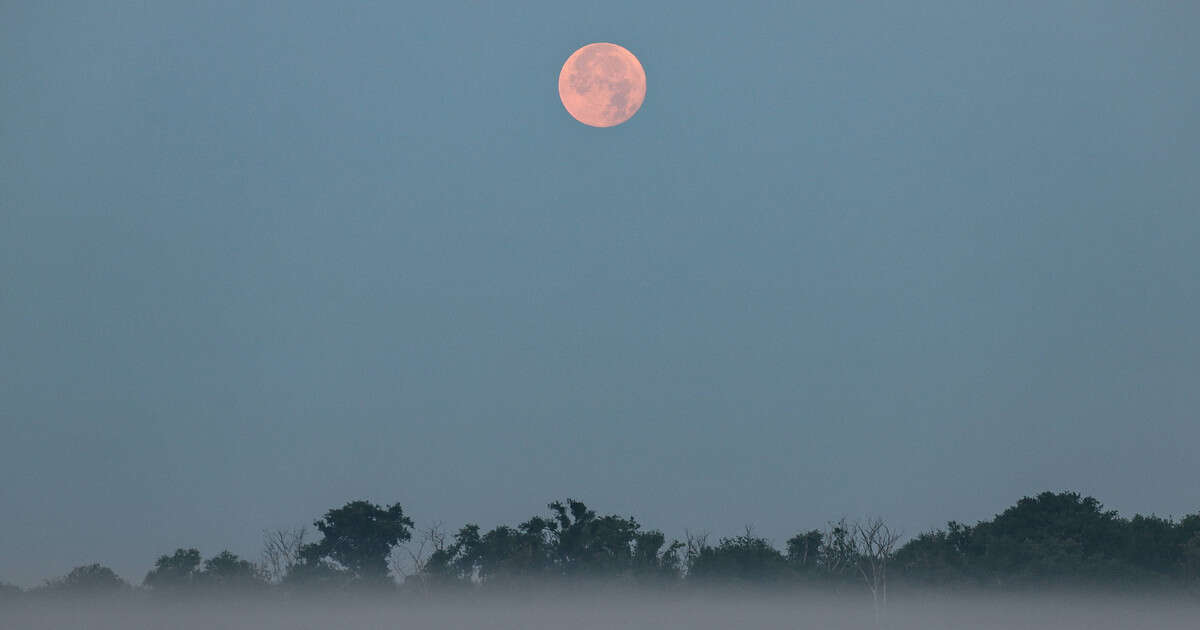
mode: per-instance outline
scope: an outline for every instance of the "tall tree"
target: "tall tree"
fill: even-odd
[[[317,565],[327,560],[331,560],[351,572],[357,581],[373,583],[385,583],[389,579],[387,559],[393,548],[400,543],[410,540],[413,521],[404,514],[399,503],[384,507],[362,500],[348,502],[344,507],[328,510],[324,516],[314,524],[324,537],[318,542],[304,545],[301,550],[301,558],[310,565]]]
[[[613,515],[600,517],[583,503],[569,498],[566,504],[556,501],[549,504],[557,524],[555,535],[555,555],[561,571],[569,576],[612,574],[631,568],[634,550],[633,545],[637,538],[640,525],[632,518],[623,518]]]
[[[300,552],[304,545],[307,531],[304,527],[287,530],[280,529],[264,531],[264,545],[262,553],[262,564],[264,576],[269,582],[277,583],[282,581],[301,561]]]
[[[872,595],[876,626],[880,623],[881,613],[886,611],[887,601],[887,569],[893,555],[896,544],[900,538],[900,534],[891,530],[881,518],[875,518],[862,522],[856,522],[853,527],[854,538],[859,551],[857,565],[858,572],[864,580]]]
[[[786,542],[786,555],[788,563],[797,571],[803,573],[810,573],[818,566],[819,552],[822,546],[824,535],[820,530],[811,530],[806,532],[798,533]]]
[[[822,573],[826,578],[841,579],[853,578],[855,573],[859,555],[858,545],[851,526],[846,519],[842,518],[838,521],[829,525],[829,529],[822,535],[822,546],[819,552],[819,566]]]

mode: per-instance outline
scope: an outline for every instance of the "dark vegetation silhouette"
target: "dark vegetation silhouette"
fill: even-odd
[[[161,555],[143,580],[143,586],[156,592],[169,593],[185,593],[199,591],[217,591],[226,593],[245,592],[266,585],[263,570],[258,566],[226,550],[202,562],[200,552],[195,548],[176,550],[172,555]]]
[[[1116,511],[1105,510],[1098,500],[1073,493],[1045,493],[1023,499],[991,520],[971,526],[951,521],[945,529],[921,534],[897,550],[895,560],[906,579],[932,584],[962,584],[1004,586],[1034,586],[1068,583],[1080,585],[1195,584],[1198,578],[1193,558],[1200,541],[1200,513],[1190,515],[1179,521],[1153,516],[1136,515],[1131,519],[1121,518]]]
[[[477,524],[466,524],[450,535],[439,523],[419,532],[399,504],[381,506],[360,499],[329,510],[313,524],[321,538],[309,542],[307,528],[265,532],[262,559],[254,563],[225,550],[205,560],[197,548],[179,549],[159,557],[138,588],[131,587],[110,569],[99,564],[84,565],[27,592],[0,581],[0,603],[54,595],[110,596],[134,592],[148,596],[206,594],[280,594],[395,590],[407,594],[507,592],[544,584],[575,588],[606,582],[641,588],[821,588],[844,592],[866,589],[878,615],[887,605],[889,589],[923,587],[1016,590],[1084,586],[1200,593],[1200,512],[1177,520],[1155,516],[1122,517],[1093,498],[1070,492],[1046,492],[1022,499],[993,518],[969,526],[952,520],[944,528],[922,533],[900,545],[901,536],[880,519],[829,522],[825,528],[799,531],[779,548],[749,527],[741,534],[710,541],[708,534],[688,532],[683,541],[670,540],[659,530],[645,528],[633,516],[603,515],[574,499],[549,503],[547,514],[535,515],[515,526],[501,525],[486,531]]]
[[[121,597],[133,591],[132,587],[111,569],[98,563],[94,563],[73,568],[67,575],[48,580],[38,587],[22,594],[31,598],[87,598],[92,599]],[[0,602],[16,600],[15,593],[10,592],[6,597],[0,597]]]
[[[323,536],[320,541],[299,546],[297,562],[286,578],[295,583],[311,582],[343,586],[347,585],[378,586],[390,583],[388,557],[396,546],[411,539],[412,520],[404,515],[402,507],[398,504],[382,507],[361,500],[349,502],[343,507],[327,511],[323,518],[313,523]]]

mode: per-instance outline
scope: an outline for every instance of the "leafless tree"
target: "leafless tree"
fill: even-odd
[[[417,539],[409,543],[398,546],[389,559],[390,567],[397,581],[403,584],[414,584],[418,590],[424,594],[428,594],[428,587],[426,570],[428,562],[433,553],[446,550],[448,544],[449,536],[444,525],[440,520],[421,531]]]
[[[269,581],[278,583],[300,562],[300,550],[304,544],[307,533],[306,528],[300,527],[288,530],[281,529],[264,531],[264,545],[260,570]]]
[[[694,533],[685,529],[685,570],[690,570],[696,560],[701,554],[703,550],[709,547],[709,532],[703,532]]]
[[[857,570],[864,580],[872,595],[876,622],[877,627],[881,619],[881,613],[886,612],[887,600],[887,566],[901,537],[900,533],[892,531],[881,518],[873,518],[857,522],[853,525],[853,538],[858,548],[857,561]]]

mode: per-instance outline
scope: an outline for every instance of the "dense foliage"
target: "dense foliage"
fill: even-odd
[[[1181,588],[1200,593],[1200,512],[1177,520],[1153,516],[1122,517],[1093,498],[1071,492],[1045,493],[1023,499],[993,518],[970,525],[950,521],[945,528],[920,534],[903,544],[881,520],[849,523],[845,520],[795,534],[780,549],[751,530],[710,543],[706,535],[688,535],[685,541],[669,541],[661,531],[645,528],[633,517],[602,515],[576,500],[549,503],[547,514],[535,515],[515,526],[502,525],[486,530],[475,524],[464,525],[451,535],[435,525],[414,535],[414,524],[399,505],[381,506],[358,500],[327,512],[313,524],[322,538],[306,543],[304,529],[268,532],[262,562],[256,564],[225,551],[204,560],[198,549],[181,549],[159,557],[143,581],[142,593],[252,592],[393,587],[416,593],[518,588],[535,583],[583,584],[606,579],[641,586],[755,585],[866,586],[879,606],[886,605],[887,584],[1000,588],[1093,585]],[[91,563],[23,594],[109,594],[134,590],[109,568]],[[23,592],[0,582],[0,602],[18,599]]]
[[[387,558],[395,546],[410,539],[413,521],[405,516],[399,504],[383,507],[360,500],[351,502],[340,508],[330,510],[314,524],[323,536],[319,542],[304,545],[300,550],[300,558],[304,561],[301,570],[322,578],[343,575],[351,582],[379,584],[388,580]]]
[[[450,544],[438,544],[426,561],[418,561],[415,578],[419,581],[445,585],[493,584],[500,582],[519,582],[552,578],[574,580],[622,575],[645,579],[671,579],[679,577],[681,543],[667,544],[665,536],[657,530],[643,530],[635,519],[613,515],[599,516],[580,501],[568,500],[566,504],[556,501],[549,505],[551,517],[536,516],[514,528],[503,525],[483,533],[478,525],[469,524],[460,529]]]
[[[1196,560],[1200,558],[1200,513],[1177,521],[1154,516],[1135,515],[1132,519],[1121,518],[1115,511],[1106,510],[1096,499],[1072,493],[1045,493],[1023,499],[993,519],[970,526],[951,521],[945,529],[921,534],[898,550],[894,561],[907,579],[931,584],[1032,585],[1055,583],[1100,584],[1149,584],[1190,583],[1200,579]]]
[[[43,585],[34,591],[37,595],[52,596],[70,596],[109,597],[129,590],[130,586],[111,569],[98,563],[76,567],[66,575],[46,581]]]

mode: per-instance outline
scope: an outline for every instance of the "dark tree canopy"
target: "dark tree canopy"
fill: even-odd
[[[480,535],[478,525],[466,525],[456,537],[454,546],[458,556],[453,564],[460,570],[459,576],[464,579],[474,574],[484,581],[497,581],[542,578],[551,575],[554,561],[553,544],[554,522],[540,517],[533,517],[514,528],[502,525]]]
[[[535,516],[515,527],[502,525],[483,533],[478,525],[470,524],[459,530],[451,544],[434,552],[424,567],[425,574],[435,583],[465,583],[477,579],[484,583],[507,583],[550,578],[594,578],[627,575],[644,578],[678,577],[680,543],[667,544],[665,536],[657,530],[643,530],[635,519],[612,515],[600,516],[580,501],[569,499],[565,502],[549,503],[550,517]]]
[[[785,556],[772,546],[770,541],[747,532],[741,536],[721,538],[716,546],[702,543],[694,547],[690,555],[688,573],[690,578],[703,581],[714,581],[759,582],[776,581],[786,577],[788,566]]]
[[[556,559],[564,574],[569,575],[614,573],[631,566],[634,553],[633,544],[637,537],[640,526],[632,517],[627,519],[612,515],[599,517],[583,503],[569,498],[566,505],[557,501],[548,504],[554,515],[556,524],[554,545]]]
[[[201,561],[201,555],[198,549],[192,548],[185,549],[180,548],[170,555],[162,555],[156,560],[154,568],[149,572],[143,580],[144,584],[157,590],[179,589],[193,585],[199,577]]]
[[[393,588],[388,561],[405,558],[395,566],[406,591],[427,595],[435,589],[497,589],[509,591],[547,582],[583,587],[598,579],[627,585],[680,587],[688,584],[799,585],[840,590],[866,585],[880,611],[886,604],[890,585],[936,585],[1011,589],[1095,585],[1122,588],[1171,588],[1200,593],[1200,512],[1178,519],[1143,514],[1124,518],[1095,499],[1072,492],[1047,492],[1021,499],[992,518],[972,525],[951,521],[942,529],[921,533],[896,549],[900,537],[880,519],[830,522],[824,530],[800,530],[780,548],[749,530],[709,545],[707,535],[688,535],[686,544],[667,538],[660,530],[646,529],[633,516],[604,515],[575,499],[550,502],[547,511],[512,526],[502,524],[486,531],[475,524],[467,524],[450,537],[438,523],[422,532],[422,539],[403,548],[409,553],[392,556],[398,545],[411,541],[414,524],[398,504],[382,506],[359,500],[328,511],[315,524],[322,538],[305,545],[303,529],[269,535],[261,567],[226,550],[204,560],[196,548],[182,548],[157,558],[143,585],[157,594],[332,590]],[[103,594],[133,590],[108,567],[91,563],[27,592],[0,582],[0,600],[60,594]]]
[[[304,546],[301,551],[302,558],[310,567],[304,571],[323,573],[337,569],[333,567],[315,568],[330,560],[351,573],[355,580],[370,582],[386,582],[389,576],[387,559],[393,548],[400,543],[410,540],[413,521],[405,515],[399,503],[383,507],[362,500],[348,502],[344,507],[330,510],[314,524],[323,536],[322,540]]]
[[[92,564],[77,567],[64,576],[47,582],[43,588],[49,591],[75,595],[96,595],[109,594],[127,589],[130,586],[111,569],[99,564]]]
[[[252,563],[226,550],[210,558],[204,562],[204,568],[199,577],[201,582],[207,586],[223,589],[244,588],[263,585],[265,581],[260,570]]]
[[[1046,493],[1024,498],[991,520],[971,526],[951,521],[945,529],[921,534],[897,551],[898,565],[908,579],[930,583],[971,583],[983,585],[1033,585],[1055,583],[1164,583],[1168,581],[1195,579],[1189,577],[1188,546],[1190,538],[1200,532],[1200,518],[1194,515],[1177,522],[1152,515],[1123,519],[1096,500],[1073,492]]]
[[[817,568],[819,560],[819,553],[822,547],[824,536],[820,530],[812,530],[795,535],[786,542],[786,558],[789,565],[797,571],[810,572]]]
[[[155,566],[144,579],[144,585],[157,592],[178,594],[214,589],[226,591],[264,585],[265,581],[258,567],[228,551],[224,551],[202,562],[199,550],[192,548],[184,549],[180,548],[170,555],[162,555],[156,561]]]

